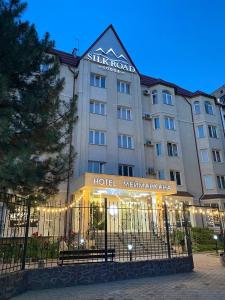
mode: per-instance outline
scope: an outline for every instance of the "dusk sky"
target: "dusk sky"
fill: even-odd
[[[166,80],[177,84],[192,91],[201,90],[210,93],[225,83],[225,0],[193,0],[123,1],[97,0],[87,1],[66,0],[62,1],[52,0],[28,0],[28,9],[23,17],[35,24],[41,37],[47,30],[56,43],[56,48],[68,52],[79,45],[79,54],[81,55],[109,24],[113,24],[127,50],[141,73]]]

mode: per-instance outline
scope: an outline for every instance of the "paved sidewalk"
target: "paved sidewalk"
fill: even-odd
[[[134,280],[128,280],[102,284],[97,284],[85,286],[69,287],[67,288],[35,291],[31,291],[13,298],[15,300],[67,300],[143,300],[179,300],[187,300],[191,299],[196,300],[200,299],[209,300],[225,300],[225,268],[220,264],[219,257],[212,254],[196,254],[194,258],[195,262],[195,271],[191,273],[173,275],[150,278],[146,278]]]

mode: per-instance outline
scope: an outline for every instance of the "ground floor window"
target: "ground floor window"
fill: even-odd
[[[128,176],[132,177],[133,175],[133,169],[134,167],[130,165],[119,164],[118,169],[118,174],[122,176]]]
[[[96,161],[88,161],[88,172],[95,173],[100,173],[100,174],[104,172],[104,164],[105,164],[104,162]]]
[[[176,171],[170,170],[170,177],[171,181],[176,181],[177,183],[177,185],[181,185],[181,176],[180,172]]]

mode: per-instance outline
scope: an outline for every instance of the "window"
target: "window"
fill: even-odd
[[[170,177],[171,181],[176,181],[177,185],[181,185],[181,177],[180,172],[176,171],[170,170]]]
[[[217,176],[217,184],[219,189],[225,189],[225,176]]]
[[[200,106],[200,102],[199,101],[195,101],[194,104],[194,110],[195,114],[200,114],[201,112]]]
[[[205,163],[209,162],[209,158],[208,151],[207,149],[200,149],[201,161],[201,162]]]
[[[126,82],[122,81],[119,81],[118,79],[117,84],[117,91],[121,93],[130,94],[130,84]]]
[[[205,106],[205,112],[208,114],[213,115],[213,106],[211,102],[210,101],[206,101],[204,102]]]
[[[175,157],[173,156],[178,156],[178,153],[177,144],[173,143],[169,143],[171,142],[167,143],[167,146],[168,156]]]
[[[133,169],[134,167],[130,165],[119,164],[118,170],[118,174],[121,176],[128,176],[133,177]]]
[[[106,141],[105,132],[96,130],[90,130],[89,133],[89,144],[104,145],[106,144]]]
[[[197,125],[197,130],[198,138],[204,138],[205,137],[204,126],[203,125],[199,125],[198,127]]]
[[[212,125],[208,125],[208,129],[210,138],[218,138],[217,129],[217,127]]]
[[[162,92],[163,96],[163,103],[169,105],[173,105],[172,100],[172,95],[169,93],[171,92],[165,91]]]
[[[157,90],[153,90],[152,93],[152,104],[158,104],[158,95]]]
[[[158,173],[158,179],[162,179],[161,180],[165,179],[165,174],[164,170],[159,170]]]
[[[93,73],[91,73],[90,80],[91,87],[92,86],[101,88],[105,88],[105,76],[100,75]]]
[[[221,151],[219,150],[212,150],[213,160],[215,162],[222,162],[222,158]]]
[[[105,115],[106,111],[106,104],[102,102],[91,100],[90,103],[90,113],[96,114]]]
[[[105,164],[104,162],[96,161],[88,161],[88,172],[95,173],[100,173],[100,174],[104,172],[103,167],[104,169],[104,164]]]
[[[209,190],[209,189],[213,189],[213,180],[211,175],[204,175],[204,178],[205,188]]]
[[[175,130],[175,123],[174,118],[169,117],[165,117],[165,128],[169,130]]]
[[[117,108],[117,115],[118,119],[129,120],[130,122],[131,118],[131,109],[129,108],[120,106],[120,107]]]
[[[119,135],[118,138],[118,147],[121,148],[132,149],[134,148],[133,137],[125,135]]]
[[[154,129],[160,129],[160,121],[159,117],[154,117]]]
[[[160,143],[156,143],[155,145],[156,149],[155,147],[156,151],[156,155],[158,156],[161,156],[162,154],[162,144]]]

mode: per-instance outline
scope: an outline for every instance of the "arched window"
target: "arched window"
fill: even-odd
[[[169,105],[173,105],[172,96],[170,92],[165,90],[162,92],[163,96],[163,103]]]
[[[211,102],[209,101],[205,101],[205,110],[207,114],[213,115],[213,106]]]
[[[195,114],[200,114],[201,112],[200,106],[200,102],[199,101],[195,101],[194,104],[194,110]]]
[[[157,90],[153,90],[152,93],[152,104],[158,104],[158,95]]]

